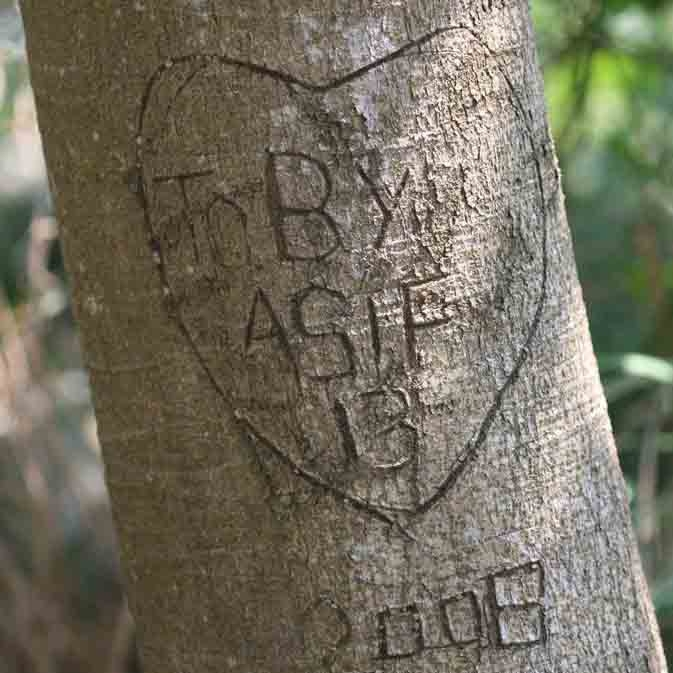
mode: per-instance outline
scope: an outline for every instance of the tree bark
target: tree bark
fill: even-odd
[[[658,673],[667,669],[634,544],[623,484],[587,326],[546,113],[527,4],[524,0],[427,0],[360,2],[349,0],[139,0],[133,3],[23,0],[33,83],[95,404],[127,579],[147,672],[369,673],[507,671]]]

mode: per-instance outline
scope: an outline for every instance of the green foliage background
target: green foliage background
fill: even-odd
[[[533,0],[533,8],[545,77],[549,112],[563,172],[569,219],[574,233],[576,256],[622,463],[629,488],[635,525],[669,659],[673,661],[673,118],[673,1],[661,0]]]
[[[634,523],[669,657],[673,662],[673,0],[532,0],[545,76],[549,111],[563,172],[569,218],[574,233],[577,260],[631,501]],[[121,593],[109,515],[101,474],[89,396],[71,316],[30,95],[20,19],[13,0],[0,0],[0,411],[0,443],[6,450],[0,460],[0,659],[16,661],[16,670],[96,671],[107,652],[110,673],[134,670],[131,626]],[[33,621],[45,618],[40,633],[60,632],[60,639],[45,638],[39,654]],[[50,668],[19,668],[34,657],[42,657]],[[39,605],[33,620],[26,618],[26,604]]]

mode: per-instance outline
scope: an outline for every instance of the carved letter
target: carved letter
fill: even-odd
[[[425,647],[423,621],[417,605],[413,604],[408,606],[391,608],[387,608],[378,614],[379,658],[386,659],[413,657],[421,653]]]
[[[404,174],[400,184],[394,193],[389,190],[386,186],[380,187],[374,181],[365,171],[361,166],[358,166],[358,172],[364,183],[368,186],[377,205],[381,212],[383,219],[378,235],[374,242],[374,247],[378,249],[382,248],[386,238],[390,224],[399,205],[410,175],[408,168]]]
[[[208,208],[206,216],[207,226],[207,239],[209,252],[215,265],[227,268],[239,268],[245,266],[249,260],[250,255],[247,237],[247,215],[239,205],[233,201],[224,197],[218,196],[212,202]]]
[[[269,152],[266,173],[267,200],[280,260],[319,261],[334,253],[342,245],[336,221],[325,210],[332,192],[332,183],[327,167],[320,161],[302,153],[273,153]]]
[[[346,404],[339,402],[337,406],[337,420],[344,444],[346,455],[351,459],[361,461],[378,470],[391,471],[398,470],[410,464],[417,454],[418,448],[418,431],[406,420],[410,407],[409,401],[405,392],[400,390],[386,390],[382,389],[359,395]]]
[[[540,563],[534,562],[493,576],[491,582],[492,599],[496,614],[498,639],[500,647],[531,646],[545,641],[546,635],[544,605],[544,596],[545,588],[544,571]]]
[[[452,281],[445,277],[438,277],[411,283],[403,287],[404,297],[404,316],[409,362],[414,367],[419,367],[416,331],[441,326],[449,323],[452,317],[452,306],[447,300],[447,285]]]
[[[163,176],[154,178],[154,184],[157,189],[177,182],[178,190],[178,199],[174,206],[181,209],[178,213],[170,212],[168,226],[165,231],[159,231],[161,240],[165,241],[170,249],[174,249],[186,242],[191,248],[193,258],[196,263],[200,262],[199,249],[197,238],[196,221],[202,213],[194,212],[187,191],[187,184],[192,181],[203,179],[212,175],[213,170],[175,175]],[[183,223],[187,224],[187,234],[183,228]]]
[[[199,267],[199,271],[207,275],[215,275],[219,269],[244,267],[250,261],[247,237],[247,214],[236,202],[224,196],[211,194],[213,185],[207,182],[214,174],[213,170],[155,178],[154,183],[162,203],[162,210],[167,211],[164,220],[160,222],[160,240],[167,245],[169,251],[174,250],[188,254],[188,258]],[[202,192],[197,197],[193,192]]]
[[[259,288],[254,298],[246,331],[245,340],[245,349],[246,355],[251,353],[253,346],[256,342],[272,342],[280,349],[283,356],[290,364],[297,380],[298,373],[294,356],[287,334],[280,320],[276,314],[265,292]]]
[[[347,299],[343,294],[325,288],[311,287],[295,296],[293,302],[294,324],[304,339],[305,350],[300,354],[300,368],[306,377],[316,380],[327,380],[349,376],[355,373],[355,360],[353,346],[345,331],[339,329],[338,324],[350,309]]]
[[[441,601],[440,606],[442,624],[445,632],[452,644],[463,645],[479,642],[482,633],[481,614],[481,609],[477,595],[474,591],[470,591]]]

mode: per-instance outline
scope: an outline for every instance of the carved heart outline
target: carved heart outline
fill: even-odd
[[[514,383],[529,355],[530,348],[540,326],[547,298],[549,274],[549,229],[548,198],[538,149],[535,143],[533,129],[520,95],[494,52],[473,29],[460,25],[436,29],[374,61],[345,75],[322,84],[302,80],[288,73],[257,64],[216,54],[193,54],[171,59],[158,68],[148,82],[139,113],[136,141],[136,174],[139,186],[139,196],[144,210],[146,231],[152,252],[156,260],[169,311],[177,321],[180,329],[214,389],[227,402],[241,431],[251,442],[267,451],[308,484],[389,525],[398,525],[397,514],[412,517],[423,515],[435,507],[459,480],[478,455],[494,422],[505,394]],[[153,232],[150,206],[147,200],[146,178],[143,161],[146,138],[144,132],[147,113],[155,87],[167,70],[175,65],[194,63],[201,65],[196,72],[214,63],[235,67],[285,83],[313,93],[326,93],[354,81],[385,64],[404,57],[415,51],[422,53],[422,47],[441,34],[466,32],[494,59],[495,65],[511,93],[516,115],[520,118],[526,131],[526,141],[535,160],[536,188],[543,226],[542,237],[542,262],[539,298],[522,347],[505,382],[497,391],[482,421],[466,445],[457,455],[444,478],[432,495],[413,508],[380,507],[330,483],[320,475],[306,468],[276,446],[271,440],[256,429],[245,414],[236,410],[227,392],[211,370],[201,353],[189,326],[171,303],[172,290],[168,281],[164,257]]]

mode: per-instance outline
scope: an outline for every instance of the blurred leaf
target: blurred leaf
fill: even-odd
[[[615,380],[604,382],[604,389],[606,397],[609,403],[614,404],[621,401],[626,398],[629,398],[651,387],[651,381],[638,378],[619,378]]]
[[[673,364],[667,360],[638,353],[628,353],[616,355],[604,355],[598,357],[599,367],[604,374],[620,373],[650,382],[667,385],[673,384]]]
[[[654,587],[653,592],[653,598],[657,611],[673,611],[673,576],[669,580]]]

